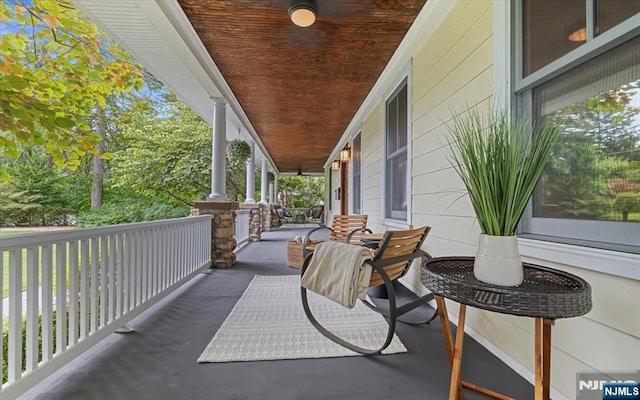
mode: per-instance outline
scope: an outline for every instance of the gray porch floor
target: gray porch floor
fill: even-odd
[[[178,291],[133,321],[134,333],[111,335],[93,349],[27,393],[24,399],[210,399],[214,400],[275,399],[281,400],[296,399],[444,399],[448,397],[450,371],[439,322],[435,321],[429,326],[413,326],[398,324],[397,333],[408,349],[407,353],[370,357],[352,357],[272,361],[199,364],[195,361],[256,274],[299,274],[298,270],[286,267],[286,241],[310,228],[278,228],[265,234],[261,242],[250,244],[238,252],[238,263],[230,270],[214,270],[209,274],[200,274]],[[520,399],[533,399],[532,386],[472,339],[467,337],[464,346],[463,379]],[[467,391],[464,399],[484,399],[484,397]],[[419,310],[426,315],[431,309]]]

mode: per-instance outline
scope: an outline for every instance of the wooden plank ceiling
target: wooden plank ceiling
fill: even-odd
[[[322,172],[324,164],[352,118],[388,62],[426,0],[318,0],[318,18],[315,24],[307,28],[296,27],[288,18],[289,0],[179,0],[180,5],[241,105],[281,173],[301,171],[305,173]]]

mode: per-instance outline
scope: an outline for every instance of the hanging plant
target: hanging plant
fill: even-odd
[[[240,139],[235,139],[227,142],[227,156],[231,162],[236,163],[244,163],[248,160],[251,155],[251,149],[250,145],[246,142]]]

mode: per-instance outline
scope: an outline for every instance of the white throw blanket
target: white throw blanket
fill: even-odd
[[[301,285],[305,288],[328,298],[348,308],[353,308],[358,298],[363,299],[365,298],[373,267],[364,261],[371,258],[370,250],[366,248],[333,241],[326,241],[317,245],[307,269],[301,279]]]

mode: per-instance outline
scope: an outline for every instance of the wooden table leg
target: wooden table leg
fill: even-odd
[[[535,321],[535,400],[549,400],[550,384],[551,343],[551,328],[552,322],[550,319],[536,318]]]
[[[449,361],[451,366],[453,366],[455,353],[454,344],[451,331],[449,324],[448,314],[445,301],[441,296],[436,295],[435,298],[437,306],[437,309],[442,328],[443,335],[445,342],[445,346],[447,350]],[[457,397],[452,397],[454,399],[463,400],[463,395],[462,390],[458,381]],[[453,374],[451,383],[453,384]]]
[[[461,391],[461,377],[460,372],[462,360],[462,355],[464,339],[464,328],[466,313],[466,305],[461,304],[459,310],[458,321],[455,344],[453,356],[452,374],[450,388],[449,400],[455,400],[457,396]]]
[[[452,367],[452,374],[451,379],[449,400],[463,400],[464,397],[463,388],[479,393],[491,398],[501,400],[516,400],[511,397],[499,393],[472,383],[467,382],[461,379],[461,373],[460,373],[462,358],[462,352],[464,336],[464,329],[466,313],[466,305],[460,305],[456,338],[456,342],[454,343],[449,323],[446,305],[444,298],[436,295],[435,298],[437,305],[437,311],[439,315],[446,347],[450,364]]]

